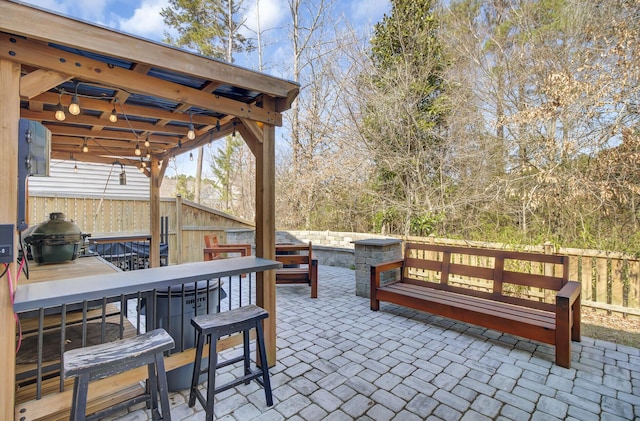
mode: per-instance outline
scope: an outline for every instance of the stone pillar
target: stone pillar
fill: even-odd
[[[369,239],[363,240],[353,241],[355,249],[356,287],[356,295],[367,298],[370,298],[370,267],[373,265],[394,260],[398,260],[402,258],[402,241],[397,239]],[[395,280],[397,271],[390,271],[382,275],[381,284]]]

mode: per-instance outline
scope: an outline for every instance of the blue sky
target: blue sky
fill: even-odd
[[[20,0],[27,3],[66,15],[156,41],[162,41],[166,30],[159,11],[168,6],[169,0]],[[278,48],[286,49],[283,44],[287,41],[287,32],[286,28],[290,21],[288,13],[288,0],[244,0],[245,14],[247,30],[247,36],[251,36],[250,29],[255,31],[257,19],[256,6],[260,6],[260,20],[264,41],[271,46],[272,54],[277,54]],[[336,20],[345,19],[357,30],[365,33],[390,10],[390,0],[335,0]],[[243,62],[243,57],[237,57],[237,64],[250,68],[257,68],[257,63]],[[287,75],[275,74],[278,70],[270,69],[268,65],[265,71],[285,78]],[[286,58],[282,57],[273,62],[281,62]],[[269,65],[269,58],[264,58],[265,63]]]

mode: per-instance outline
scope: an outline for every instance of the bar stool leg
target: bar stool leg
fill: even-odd
[[[148,374],[148,379],[146,383],[146,387],[148,388],[149,397],[148,408],[150,409],[152,416],[152,420],[157,420],[158,414],[157,377],[154,364],[147,364]]]
[[[196,392],[201,371],[201,364],[204,345],[205,339],[207,335],[205,335],[200,331],[198,331],[196,349],[196,354],[194,363],[193,368],[193,373],[190,392],[188,404],[189,407],[194,407],[196,400]]]
[[[70,421],[84,421],[86,418],[86,406],[88,391],[89,373],[83,373],[74,379],[72,403],[70,417]]]
[[[243,331],[243,341],[244,363],[244,376],[251,374],[250,348],[249,345],[250,337],[248,328]],[[247,380],[243,383],[246,385],[250,384],[251,380]]]
[[[157,374],[157,383],[159,391],[161,408],[162,412],[162,421],[171,421],[171,413],[169,401],[168,396],[168,386],[164,364],[164,359],[162,353],[155,353],[155,366]],[[157,409],[157,403],[156,406]]]
[[[258,321],[256,324],[256,340],[260,355],[260,360],[263,377],[263,387],[265,391],[265,395],[267,406],[273,406],[273,400],[271,387],[270,382],[269,373],[269,369],[265,347],[263,329],[262,322]]]
[[[214,417],[214,406],[215,384],[217,361],[217,346],[218,336],[212,334],[210,340],[208,372],[207,397],[206,404],[206,414],[205,421],[213,421]]]

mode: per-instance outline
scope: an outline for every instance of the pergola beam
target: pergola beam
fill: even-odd
[[[107,84],[113,87],[140,94],[154,96],[177,102],[220,112],[280,126],[282,122],[282,115],[274,110],[267,110],[251,105],[150,76],[116,66],[109,66],[105,63],[65,51],[40,43],[11,36],[7,34],[0,34],[0,58],[11,60],[24,64],[35,66],[71,75],[85,80]]]

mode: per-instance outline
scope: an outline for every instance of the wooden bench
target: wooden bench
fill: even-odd
[[[276,253],[275,260],[283,264],[283,268],[276,270],[276,284],[294,284],[305,283],[311,285],[311,298],[317,298],[318,284],[317,286],[318,260],[313,258],[311,241],[307,244],[276,244]]]
[[[569,368],[571,361],[571,340],[580,341],[580,325],[581,283],[568,281],[569,261],[568,256],[426,244],[405,243],[404,259],[371,266],[371,310],[378,311],[380,301],[385,301],[545,343],[555,345],[555,360],[557,365]],[[381,274],[398,268],[401,276],[385,285],[381,285]]]

